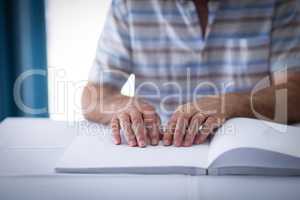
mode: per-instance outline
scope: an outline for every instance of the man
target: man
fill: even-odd
[[[84,113],[86,118],[93,121],[106,124],[110,123],[113,129],[113,137],[116,144],[121,144],[120,129],[124,132],[129,146],[135,146],[144,147],[148,144],[157,145],[163,132],[163,141],[166,146],[173,144],[178,147],[187,147],[205,142],[214,131],[230,118],[239,117],[261,118],[282,123],[292,123],[300,119],[300,111],[298,103],[300,99],[300,76],[297,70],[300,64],[300,8],[298,0],[264,0],[260,1],[246,0],[208,0],[113,0],[105,28],[100,40],[94,65],[90,74],[89,83],[85,88],[82,100]],[[127,78],[123,75],[133,73],[136,77],[136,97],[127,97],[120,94],[120,90]],[[168,123],[162,132],[161,118]]]

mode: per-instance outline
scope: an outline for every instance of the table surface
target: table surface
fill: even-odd
[[[82,130],[80,123],[60,122],[42,119],[9,118],[0,124],[0,200],[13,199],[80,199],[159,199],[192,199],[262,199],[299,199],[300,195],[300,178],[294,177],[263,177],[241,176],[197,176],[175,175],[102,175],[98,174],[94,175],[80,174],[55,174],[54,169],[55,165],[65,149],[76,135]],[[88,134],[93,134],[93,131],[99,131],[96,126],[88,129]]]

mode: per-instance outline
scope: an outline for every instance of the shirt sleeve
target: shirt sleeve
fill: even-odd
[[[291,70],[300,69],[300,1],[296,0],[277,0],[275,7],[273,18],[272,32],[271,41],[271,57],[270,63],[271,71],[273,72],[285,69]]]
[[[100,84],[108,84],[116,87],[121,88],[127,80],[128,77],[131,72],[132,65],[131,56],[130,40],[129,31],[129,27],[127,21],[128,16],[127,15],[126,1],[122,0],[113,0],[108,14],[104,28],[99,40],[95,59],[92,67],[89,74],[89,81],[93,83]]]

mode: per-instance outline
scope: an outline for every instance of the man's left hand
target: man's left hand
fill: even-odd
[[[210,135],[214,134],[215,130],[221,126],[230,115],[223,113],[222,102],[222,96],[211,96],[207,97],[204,97],[197,101],[180,106],[171,117],[168,123],[166,131],[163,138],[164,144],[167,146],[174,144],[178,147],[184,146],[185,147],[189,147],[195,144],[202,144],[207,140]]]

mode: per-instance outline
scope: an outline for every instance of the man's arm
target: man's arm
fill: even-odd
[[[193,144],[200,144],[206,141],[209,135],[213,134],[216,128],[220,127],[228,119],[235,117],[241,117],[258,118],[283,123],[291,123],[300,121],[300,72],[294,72],[284,73],[277,72],[270,79],[269,86],[256,92],[242,93],[230,93],[222,95],[211,96],[202,98],[197,101],[179,107],[176,112],[172,115],[168,125],[167,131],[164,135],[164,145],[170,145],[174,142],[176,146],[190,146]],[[200,127],[202,127],[201,134],[197,134]],[[287,108],[285,113],[285,107]]]
[[[258,118],[262,117],[264,119],[280,123],[288,124],[293,123],[300,121],[300,72],[278,72],[274,73],[270,79],[271,84],[270,86],[253,93],[252,92],[244,94],[231,94],[225,95],[225,100],[227,97],[227,109],[230,117],[245,117]],[[235,106],[240,104],[245,106],[239,106],[238,105],[236,109]]]

